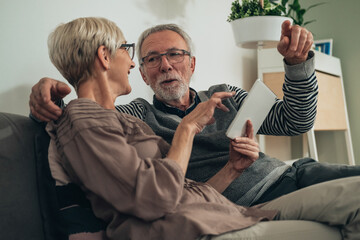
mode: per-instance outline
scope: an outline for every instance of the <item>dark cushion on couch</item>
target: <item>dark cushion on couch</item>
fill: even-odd
[[[47,160],[47,151],[49,142],[49,138],[44,129],[44,125],[35,122],[27,117],[13,114],[4,113],[0,113],[0,217],[0,239],[26,240],[43,240],[62,239],[61,235],[57,232],[53,222],[56,214],[56,199],[54,182],[51,177]]]
[[[36,122],[28,117],[6,113],[0,113],[0,232],[0,239],[23,240],[40,240],[87,239],[105,239],[104,232],[107,225],[94,215],[89,202],[80,188],[73,184],[55,187],[55,182],[51,175],[48,160],[49,137],[45,130],[45,124]]]

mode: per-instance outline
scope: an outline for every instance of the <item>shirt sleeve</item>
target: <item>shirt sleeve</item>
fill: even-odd
[[[283,100],[278,99],[270,111],[259,130],[257,134],[274,135],[283,135],[292,136],[304,133],[310,130],[314,124],[315,120],[317,107],[318,85],[315,73],[314,60],[314,53],[310,51],[308,60],[301,64],[290,66],[285,63],[285,78],[283,86],[283,91],[284,95]],[[247,92],[239,88],[229,86],[229,89],[236,92],[234,99],[238,106],[239,109],[247,95]]]
[[[125,214],[129,214],[148,221],[162,217],[167,213],[172,212],[179,202],[182,195],[184,180],[184,176],[180,167],[174,161],[164,158],[153,159],[149,158],[142,159],[138,155],[135,147],[128,144],[123,132],[117,127],[92,127],[81,130],[75,133],[73,138],[63,146],[63,152],[66,160],[64,165],[72,179],[84,188],[102,199],[111,205],[117,210]]]
[[[121,105],[116,105],[115,108],[120,112],[128,114],[143,120],[145,119],[146,112],[146,108],[139,102],[135,101],[131,101],[129,104]]]

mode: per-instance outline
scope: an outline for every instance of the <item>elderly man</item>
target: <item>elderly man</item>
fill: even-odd
[[[236,152],[236,148],[229,151],[230,140],[226,138],[225,131],[240,108],[247,94],[243,89],[223,84],[210,87],[207,91],[197,92],[189,87],[190,80],[195,68],[195,58],[192,54],[190,37],[179,27],[173,24],[167,24],[153,27],[143,32],[138,41],[137,50],[141,75],[146,84],[150,86],[155,93],[152,104],[141,98],[136,99],[128,104],[116,106],[117,110],[136,116],[146,122],[154,131],[170,143],[174,133],[181,119],[195,108],[199,102],[207,100],[213,93],[221,91],[236,91],[235,96],[222,102],[231,110],[227,113],[215,112],[215,123],[204,128],[202,132],[196,135],[186,177],[194,180],[208,183],[232,201],[238,204],[248,206],[270,200],[313,184],[338,178],[359,175],[360,169],[356,167],[320,164],[311,159],[303,159],[298,161],[291,167],[276,159],[272,159],[261,153],[259,158],[250,167],[245,170],[239,167],[238,155],[248,156],[248,152]],[[308,131],[313,125],[316,116],[317,90],[317,82],[314,69],[314,53],[310,51],[313,41],[312,34],[304,28],[297,26],[291,26],[290,21],[285,21],[282,26],[282,35],[277,49],[284,57],[285,72],[284,93],[284,100],[277,100],[260,129],[258,133],[272,135],[297,135]],[[70,88],[63,83],[49,78],[43,78],[33,87],[29,103],[32,115],[40,120],[47,121],[58,118],[61,114],[61,109],[50,100],[60,100],[70,92]]]

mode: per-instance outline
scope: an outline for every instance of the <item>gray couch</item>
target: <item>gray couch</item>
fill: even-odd
[[[56,216],[56,197],[54,183],[51,177],[47,160],[47,150],[49,141],[49,137],[44,130],[44,125],[38,124],[27,117],[5,113],[0,113],[0,220],[0,239],[15,240],[27,240],[62,239],[60,234],[56,230],[53,223]]]
[[[44,130],[44,125],[36,123],[27,117],[23,116],[6,113],[0,113],[0,239],[13,240],[37,240],[64,239],[64,236],[60,234],[56,220],[58,207],[54,183],[51,177],[47,160],[47,151],[49,138]],[[328,240],[339,240],[341,237],[338,229],[329,227],[325,225],[318,223],[306,221],[274,221],[272,222],[262,222],[250,228],[243,230],[243,235],[240,239],[245,239],[250,240],[255,239],[272,240],[270,239],[292,240],[305,239]]]

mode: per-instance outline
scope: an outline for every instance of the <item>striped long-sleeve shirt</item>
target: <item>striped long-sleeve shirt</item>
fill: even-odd
[[[290,81],[285,75],[285,83],[283,87],[284,96],[284,100],[278,99],[272,108],[262,126],[257,134],[294,136],[309,131],[313,125],[316,115],[317,94],[318,90],[316,76],[314,73],[308,78],[297,82]],[[146,107],[140,102],[136,100],[124,105],[117,105],[116,108],[119,112],[127,113],[144,121],[147,111]],[[237,104],[237,110],[239,110],[248,93],[243,89],[235,86],[227,85],[229,91],[235,91],[236,93],[233,97],[234,102]],[[195,95],[197,94],[192,88],[192,94]]]

